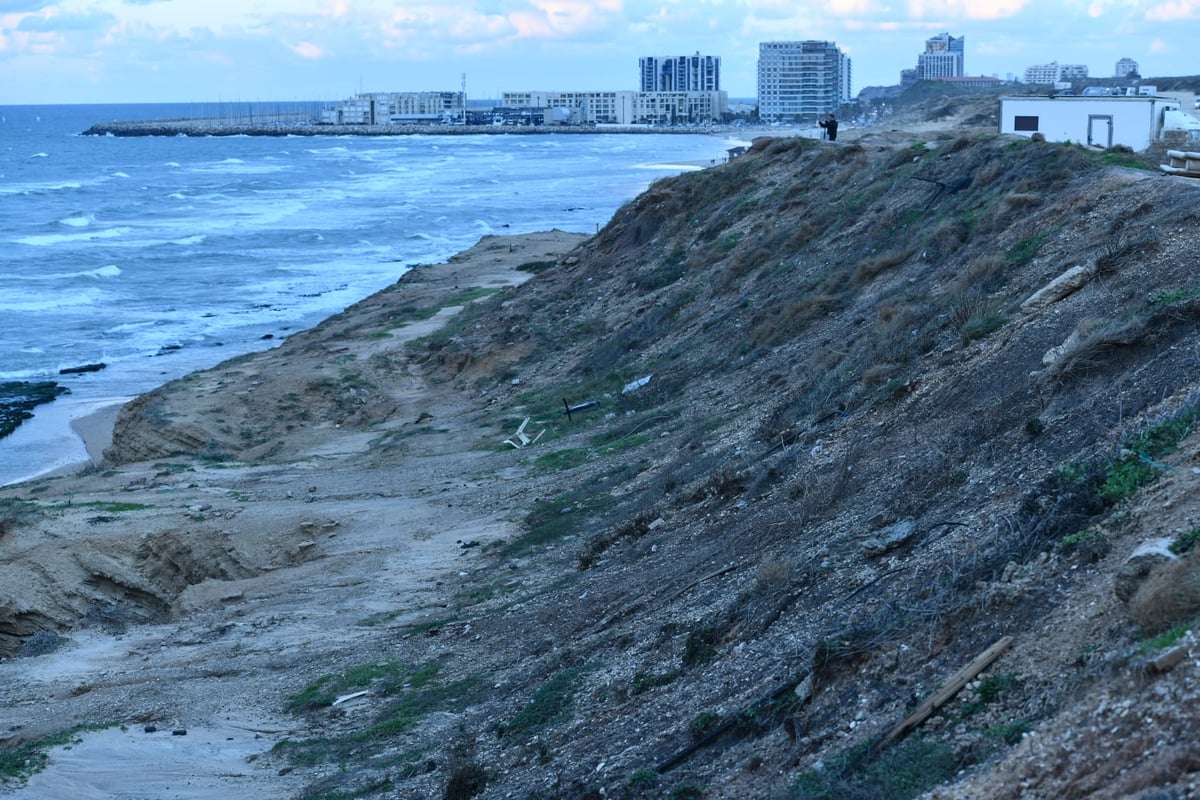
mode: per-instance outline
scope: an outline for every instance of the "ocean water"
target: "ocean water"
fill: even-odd
[[[393,282],[411,265],[441,262],[486,235],[554,229],[592,233],[654,179],[721,158],[735,142],[711,135],[503,135],[362,137],[99,137],[79,135],[93,123],[117,119],[162,119],[197,114],[187,106],[0,106],[0,381],[57,380],[72,392],[36,409],[32,418],[0,442],[0,485],[84,461],[87,455],[69,423],[97,409],[121,403],[170,379],[248,351],[267,347]],[[102,362],[108,367],[96,372],[60,376],[59,370]]]

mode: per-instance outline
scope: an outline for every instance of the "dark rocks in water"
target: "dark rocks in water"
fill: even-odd
[[[69,389],[52,381],[16,381],[12,382],[0,382],[0,438],[6,436],[14,430],[25,420],[32,416],[32,409],[38,405],[52,401],[61,394],[69,393]]]
[[[62,375],[89,373],[99,371],[106,368],[107,364],[103,362],[98,362],[79,366],[60,369],[59,374]]]

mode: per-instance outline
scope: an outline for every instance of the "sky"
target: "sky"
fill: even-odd
[[[501,91],[638,89],[638,57],[704,54],[722,58],[722,86],[732,98],[754,98],[759,42],[815,39],[835,42],[852,60],[852,93],[866,86],[897,84],[901,69],[914,67],[926,39],[942,32],[965,37],[965,70],[968,75],[1021,76],[1027,66],[1052,62],[1087,65],[1093,77],[1112,77],[1118,58],[1133,57],[1145,77],[1200,74],[1195,44],[1200,33],[1200,0],[725,0],[0,0],[0,104],[335,100],[370,91],[459,91],[465,83],[469,99],[498,98]]]

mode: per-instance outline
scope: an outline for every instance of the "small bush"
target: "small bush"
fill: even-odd
[[[720,723],[720,715],[711,711],[704,711],[697,715],[692,721],[689,727],[690,734],[694,740],[700,740]]]

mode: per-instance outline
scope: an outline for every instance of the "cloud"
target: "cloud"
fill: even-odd
[[[44,14],[31,14],[23,17],[16,27],[17,31],[44,33],[52,33],[77,31],[102,31],[115,22],[116,18],[106,13],[79,14],[52,11]]]
[[[298,56],[304,59],[317,60],[324,58],[326,54],[323,49],[319,46],[310,42],[301,42],[289,47],[290,50]]]
[[[1145,19],[1152,22],[1172,22],[1186,20],[1200,19],[1200,3],[1195,0],[1171,0],[1173,1],[1156,5],[1146,11]]]
[[[16,14],[36,12],[53,4],[55,0],[0,0],[0,13],[7,14],[11,13]]]
[[[925,19],[932,18],[953,21],[958,20],[993,20],[1010,18],[1017,15],[1029,4],[1030,0],[909,0],[908,9],[910,17],[917,19]]]

